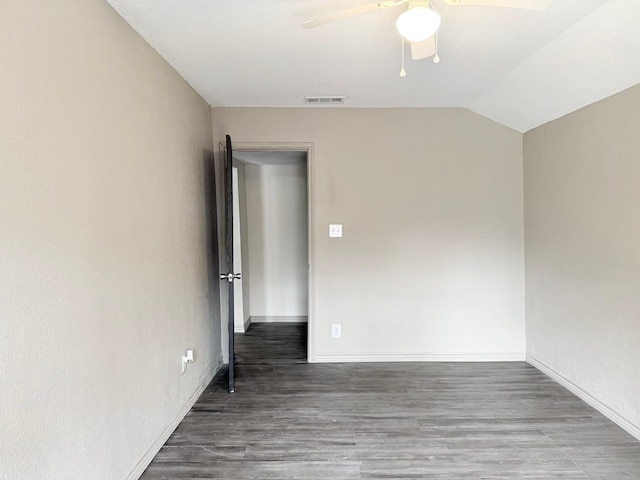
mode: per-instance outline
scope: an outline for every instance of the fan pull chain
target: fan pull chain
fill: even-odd
[[[405,41],[404,37],[401,37],[401,48],[402,46],[401,55],[401,66],[400,77],[404,78],[407,74],[404,67],[405,67]]]
[[[435,55],[433,59],[433,62],[436,64],[440,63],[440,58],[438,54],[438,34],[437,31],[434,35],[435,47]]]

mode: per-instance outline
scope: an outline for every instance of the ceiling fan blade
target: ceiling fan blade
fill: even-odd
[[[446,4],[457,6],[457,5],[468,6],[485,6],[500,7],[535,10],[544,10],[548,8],[552,0],[446,0]]]
[[[409,0],[392,0],[388,1],[380,1],[367,4],[350,8],[322,16],[316,17],[305,21],[301,24],[305,28],[313,28],[338,20],[354,16],[376,10],[397,6],[407,2]]]
[[[434,55],[436,52],[436,48],[435,35],[423,41],[419,42],[411,42],[411,56],[413,60],[417,60],[427,58]]]

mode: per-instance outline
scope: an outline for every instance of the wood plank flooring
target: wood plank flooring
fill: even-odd
[[[238,355],[236,393],[230,395],[225,391],[223,374],[214,380],[141,477],[145,480],[168,479],[300,480],[333,479],[566,479],[640,479],[640,443],[582,401],[526,363],[452,363],[304,364],[305,325],[256,324],[244,335],[236,335]]]
[[[240,365],[254,363],[306,363],[307,328],[305,323],[253,323],[245,334],[235,334],[236,343],[235,347],[236,363]]]

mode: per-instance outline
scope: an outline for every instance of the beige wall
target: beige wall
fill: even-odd
[[[524,359],[524,321],[523,195],[522,186],[522,135],[467,111],[455,109],[323,109],[213,108],[214,139],[221,140],[228,132],[236,142],[314,142],[312,171],[314,222],[315,329],[318,360],[487,359]],[[328,239],[328,224],[343,223],[344,239]],[[331,323],[342,323],[342,339],[330,339]]]
[[[249,164],[245,166],[246,173],[247,239],[248,243],[250,282],[250,313],[253,322],[258,317],[271,317],[275,321],[286,320],[280,317],[306,317],[308,312],[308,294],[307,271],[308,255],[307,228],[307,164],[275,165],[257,165]]]
[[[204,155],[212,149],[210,108],[103,0],[2,0],[0,8],[0,318],[0,478],[13,480],[124,479],[170,428],[216,364],[220,351],[217,282],[208,289],[207,230],[204,187]],[[196,349],[196,361],[183,376],[180,372],[180,357],[188,347]]]
[[[527,353],[530,358],[577,387],[576,391],[640,437],[640,134],[640,85],[526,133],[524,144],[525,166],[526,274]]]

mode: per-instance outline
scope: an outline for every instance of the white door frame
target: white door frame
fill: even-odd
[[[314,229],[315,222],[314,187],[314,143],[297,143],[243,142],[234,140],[233,145],[234,152],[267,152],[271,151],[275,152],[298,151],[306,152],[307,156],[307,192],[308,250],[308,312],[307,335],[307,361],[310,363],[316,363],[316,333],[315,310],[315,252]]]

